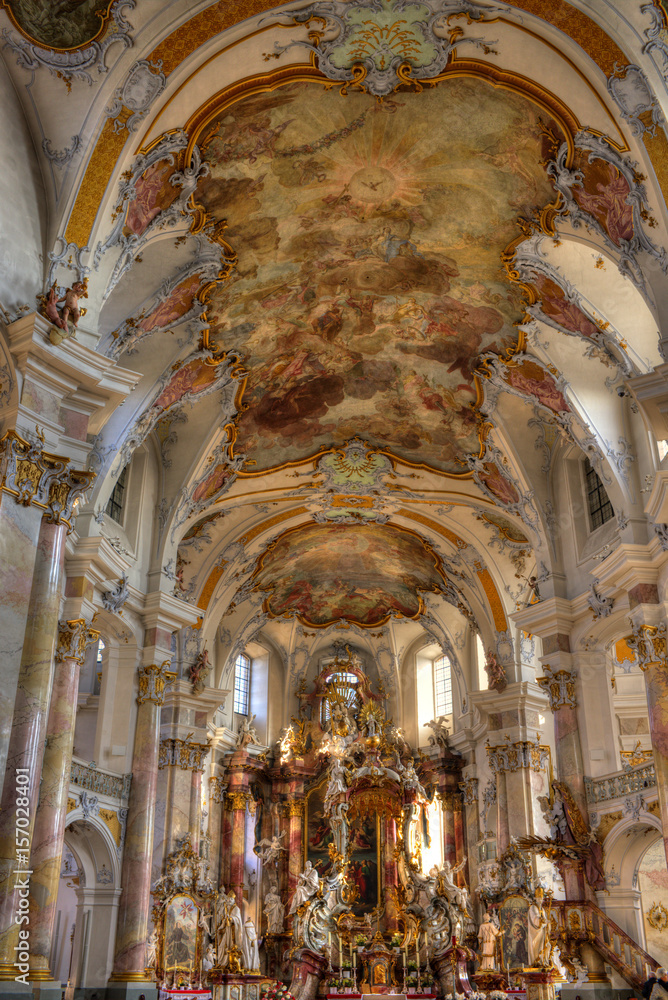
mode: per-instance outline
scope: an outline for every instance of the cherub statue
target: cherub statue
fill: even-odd
[[[250,744],[255,745],[261,745],[255,728],[252,724],[257,715],[253,714],[249,719],[244,719],[240,725],[237,734],[237,740],[236,745],[237,749],[243,749]]]
[[[442,746],[447,747],[448,730],[445,724],[446,716],[441,715],[436,719],[430,721],[424,724],[432,730],[433,735],[429,736],[428,741],[431,746]]]
[[[287,831],[284,830],[280,835],[269,838],[264,838],[255,845],[253,849],[255,854],[262,860],[265,865],[275,864],[279,856],[280,851],[286,851],[287,849],[281,842]]]
[[[46,296],[40,296],[41,303],[40,312],[52,323],[56,330],[51,332],[50,338],[55,345],[67,337],[75,334],[80,317],[85,314],[85,309],[79,309],[79,297],[87,297],[87,278],[83,281],[75,281],[72,286],[66,289],[64,294],[60,294],[57,283],[53,284]],[[59,309],[59,303],[63,304]]]
[[[488,689],[502,692],[507,686],[508,681],[504,665],[498,662],[495,654],[491,650],[487,650],[484,668],[488,678]]]

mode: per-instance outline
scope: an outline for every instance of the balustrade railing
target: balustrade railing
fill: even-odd
[[[656,786],[656,777],[653,762],[598,778],[584,777],[585,785],[588,802],[593,804],[618,798]]]
[[[128,801],[132,774],[119,775],[85,763],[74,758],[72,761],[70,779],[71,783],[86,790],[111,797],[121,801]]]

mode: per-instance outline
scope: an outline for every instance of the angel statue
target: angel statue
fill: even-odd
[[[262,860],[263,864],[267,866],[276,863],[279,856],[280,851],[286,851],[287,849],[281,842],[282,838],[286,835],[285,829],[279,836],[274,835],[270,838],[264,838],[257,843],[253,849],[255,854]]]
[[[261,744],[255,728],[252,724],[257,715],[253,714],[249,719],[244,719],[240,724],[237,735],[236,749],[243,749],[250,744],[260,746]]]
[[[83,281],[77,281],[63,293],[59,291],[57,283],[53,284],[46,296],[40,296],[40,312],[52,323],[54,328],[50,333],[51,342],[57,345],[66,337],[73,336],[76,331],[79,320],[86,310],[79,307],[79,297],[87,297],[87,278]]]

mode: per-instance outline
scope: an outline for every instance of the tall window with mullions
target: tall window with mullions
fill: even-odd
[[[251,661],[249,657],[244,654],[239,654],[236,659],[235,664],[234,707],[234,712],[243,715],[248,715],[250,706],[250,687]]]
[[[606,490],[600,478],[587,457],[585,461],[585,479],[590,525],[592,531],[604,524],[614,516],[614,511]]]
[[[433,665],[434,699],[435,716],[448,715],[453,712],[452,689],[451,664],[450,659],[446,654],[435,660]]]
[[[123,519],[123,512],[125,504],[128,474],[129,465],[126,465],[119,475],[108,502],[105,511],[113,520],[122,525]]]

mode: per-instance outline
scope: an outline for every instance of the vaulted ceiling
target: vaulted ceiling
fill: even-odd
[[[617,509],[632,513],[641,503],[623,460],[628,415],[615,387],[659,362],[657,334],[666,306],[667,217],[663,189],[668,143],[657,118],[666,88],[658,71],[651,80],[634,65],[662,8],[612,28],[601,1],[588,14],[563,1],[506,5],[427,0],[406,8],[397,0],[334,0],[269,9],[269,5],[142,0],[53,5],[34,0],[5,0],[6,60],[39,150],[49,211],[47,284],[89,277],[89,308],[80,337],[136,375],[137,386],[92,443],[91,464],[99,474],[87,530],[106,530],[99,516],[119,474],[139,446],[152,448],[159,470],[159,526],[151,564],[162,586],[198,604],[204,632],[219,632],[229,653],[263,629],[314,628],[394,629],[401,620],[443,642],[471,623],[491,647],[505,640],[510,615],[534,572],[556,593],[560,568],[549,467],[560,448],[585,449],[602,475]],[[24,59],[37,60],[28,81]]]

